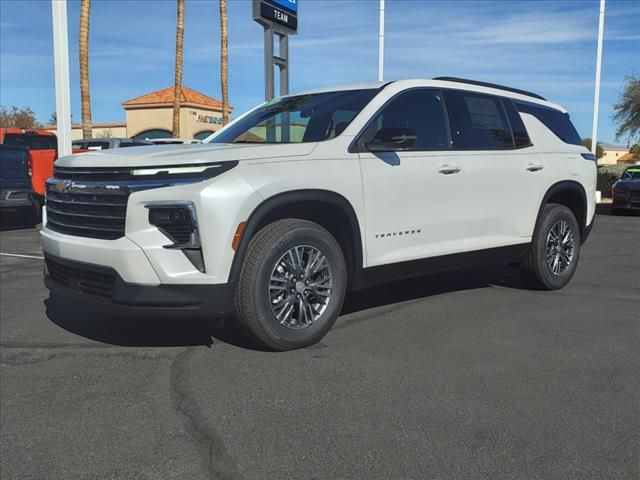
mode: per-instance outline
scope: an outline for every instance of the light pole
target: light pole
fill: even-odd
[[[55,86],[57,129],[58,151],[58,156],[70,155],[72,152],[71,139],[71,120],[69,74],[69,60],[68,41],[67,18],[67,0],[52,0],[53,41],[54,53]]]
[[[598,37],[597,50],[596,69],[595,84],[594,105],[591,152],[595,155],[596,154],[599,106],[602,63],[603,38],[605,10],[605,0],[600,0]]]
[[[378,81],[383,81],[384,75],[384,27],[385,5],[385,0],[380,0],[379,5],[379,47],[378,70]]]

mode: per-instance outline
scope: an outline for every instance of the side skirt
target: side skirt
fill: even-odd
[[[531,246],[529,242],[515,245],[433,257],[397,263],[365,268],[356,273],[352,287],[354,291],[389,282],[441,272],[496,262],[517,262],[525,256]]]

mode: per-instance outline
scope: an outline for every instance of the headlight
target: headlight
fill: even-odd
[[[221,162],[201,164],[185,165],[174,165],[162,167],[145,167],[133,168],[131,171],[131,177],[138,179],[197,179],[203,180],[217,176],[235,167],[239,163],[236,161],[228,161],[226,162]]]

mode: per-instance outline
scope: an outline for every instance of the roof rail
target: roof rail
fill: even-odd
[[[442,77],[436,77],[432,79],[434,80],[449,81],[453,82],[469,84],[481,86],[503,90],[528,96],[542,100],[546,100],[545,98],[537,94],[523,90],[518,89],[504,86],[487,82],[478,81],[453,77],[448,77],[444,76]]]

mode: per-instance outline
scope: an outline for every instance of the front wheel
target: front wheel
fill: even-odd
[[[581,242],[579,225],[572,211],[564,205],[554,204],[549,204],[545,206],[534,232],[530,251],[526,260],[525,267],[532,281],[537,288],[548,290],[555,290],[564,287],[571,279],[575,272],[579,258]]]
[[[325,229],[316,223],[299,219],[286,219],[276,221],[260,230],[250,241],[243,264],[236,292],[236,316],[240,324],[257,343],[274,350],[289,350],[317,343],[334,324],[341,310],[347,285],[347,274],[343,253],[335,238]]]

